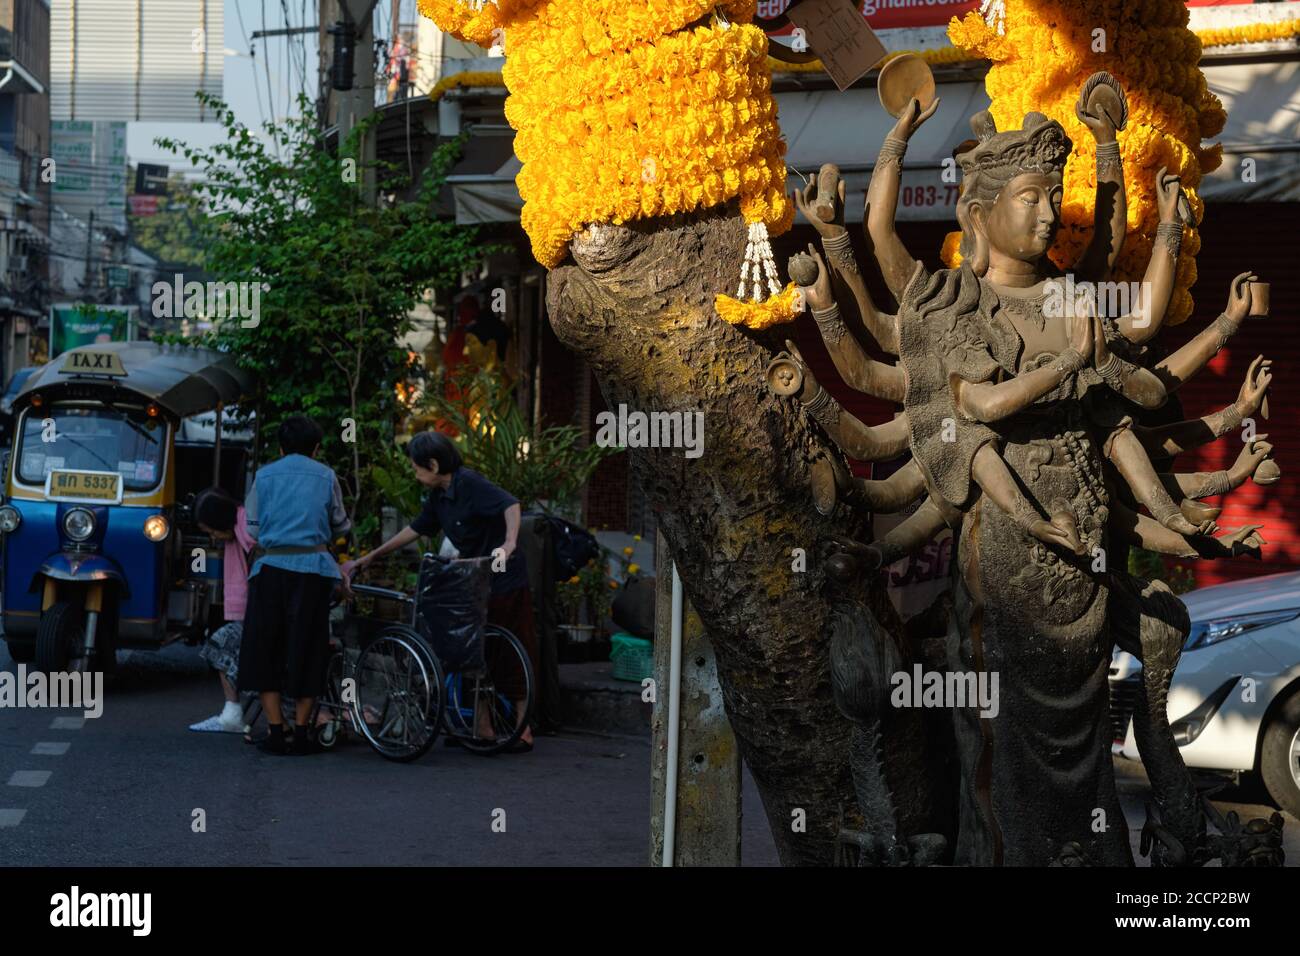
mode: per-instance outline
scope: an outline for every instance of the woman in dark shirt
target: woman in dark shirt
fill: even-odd
[[[526,648],[536,673],[538,658],[530,593],[523,553],[516,548],[522,512],[518,500],[473,470],[463,466],[461,456],[449,438],[437,432],[424,432],[413,437],[406,447],[417,480],[430,490],[420,514],[410,524],[370,553],[344,565],[341,572],[348,581],[377,558],[425,536],[432,537],[442,530],[463,558],[491,557],[499,548],[507,561],[504,570],[492,574],[488,620],[512,631]],[[526,727],[515,750],[528,752],[534,744],[531,729]],[[522,700],[516,708],[523,721]]]

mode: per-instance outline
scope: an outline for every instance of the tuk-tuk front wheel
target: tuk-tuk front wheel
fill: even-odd
[[[36,665],[44,673],[67,672],[74,663],[84,663],[85,618],[82,607],[70,602],[60,600],[41,613],[36,642]]]
[[[7,643],[8,652],[12,660],[16,663],[28,664],[33,662],[35,657],[35,643],[19,642],[9,640]]]

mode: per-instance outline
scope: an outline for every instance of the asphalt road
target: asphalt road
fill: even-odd
[[[161,653],[124,654],[119,676],[107,686],[103,716],[79,722],[71,711],[0,708],[0,865],[571,865],[644,866],[648,857],[650,739],[574,733],[540,738],[533,753],[485,758],[439,744],[417,763],[399,764],[384,760],[362,742],[344,741],[333,751],[306,759],[262,755],[236,735],[189,732],[187,725],[220,710],[220,688],[193,648],[173,647]],[[751,782],[746,846],[752,865],[777,861]],[[493,831],[497,811],[504,811],[505,832]],[[207,829],[195,833],[196,810],[202,810]],[[0,650],[0,669],[15,669],[6,651]]]
[[[354,739],[311,759],[263,756],[236,735],[189,732],[187,725],[219,710],[220,694],[214,677],[190,647],[172,647],[161,653],[125,655],[98,719],[80,720],[72,711],[0,708],[0,865],[78,866],[91,865],[558,865],[643,866],[648,854],[650,740],[574,733],[539,738],[535,752],[484,759],[440,744],[413,765],[388,762]],[[745,866],[776,865],[776,852],[751,779],[745,774],[742,853]],[[1121,799],[1136,851],[1148,786],[1140,765],[1119,759],[1116,766]],[[1273,812],[1249,785],[1218,800],[1221,811],[1236,809],[1245,820]],[[1287,817],[1287,863],[1300,866],[1300,822]],[[5,650],[0,649],[0,671],[15,669]],[[504,833],[492,827],[504,815]],[[199,810],[205,827],[195,832]]]

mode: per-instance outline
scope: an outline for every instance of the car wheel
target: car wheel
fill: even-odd
[[[1295,817],[1300,818],[1300,691],[1285,701],[1266,729],[1263,737],[1261,751],[1261,775],[1266,788],[1278,805]]]

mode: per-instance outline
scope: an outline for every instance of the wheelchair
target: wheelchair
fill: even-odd
[[[433,649],[425,614],[438,610],[419,598],[427,593],[431,572],[448,560],[429,553],[422,557],[416,596],[381,587],[352,584],[352,597],[331,612],[331,642],[334,649],[328,664],[326,686],[309,720],[322,747],[331,748],[348,733],[359,734],[381,757],[398,762],[415,761],[427,753],[441,733],[469,752],[485,756],[500,753],[515,745],[527,726],[535,703],[536,681],[526,649],[510,630],[486,622],[486,606],[482,607],[482,660],[471,666],[446,671]],[[398,605],[398,615],[376,613],[383,605]],[[486,558],[456,561],[490,561]]]

